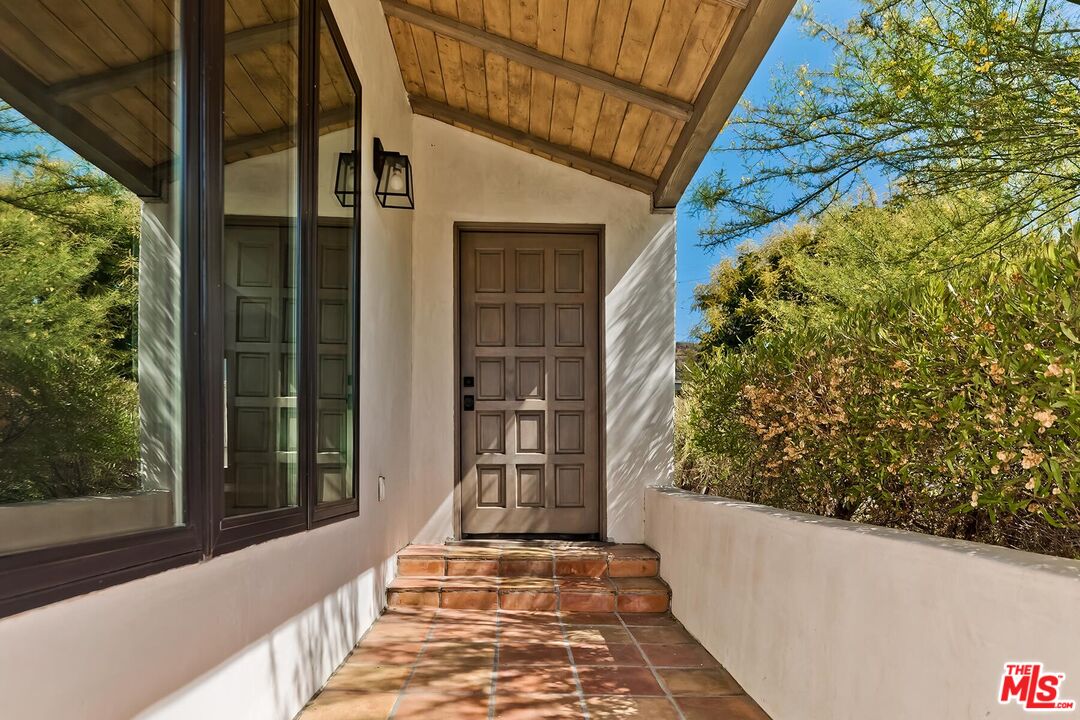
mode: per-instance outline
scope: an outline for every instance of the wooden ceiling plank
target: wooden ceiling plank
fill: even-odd
[[[443,74],[443,85],[448,103],[458,108],[468,108],[468,99],[461,45],[458,41],[436,33],[436,44],[439,50],[440,62]],[[458,10],[456,0],[425,0],[417,3],[419,7],[430,10],[440,15],[453,19],[458,19]]]
[[[510,38],[535,50],[538,36],[538,0],[510,0]]]
[[[425,91],[427,95],[441,102],[446,102],[446,92],[443,84],[441,62],[438,51],[438,45],[433,31],[427,28],[421,27],[414,24],[412,28],[412,32],[414,43],[424,78]]]
[[[598,0],[573,0],[568,4],[565,25],[566,26],[562,57],[571,62],[584,66],[589,64],[594,38],[598,5]]]
[[[607,160],[611,159],[628,107],[628,103],[620,98],[609,96],[605,96],[602,101],[600,113],[597,122],[590,154]]]
[[[638,173],[654,176],[656,160],[664,146],[676,121],[673,119],[658,113],[652,113],[642,135],[635,155],[629,166]]]
[[[614,75],[635,85],[639,85],[656,32],[658,22],[665,0],[632,0],[627,18]]]
[[[491,33],[504,38],[510,38],[510,19],[509,0],[483,0],[484,20],[483,25],[477,25]]]
[[[693,115],[681,132],[675,147],[658,180],[658,186],[653,196],[653,206],[658,209],[674,208],[738,101],[794,5],[795,0],[751,0],[746,9],[740,14],[702,88]]]
[[[237,56],[226,56],[224,66],[225,87],[233,93],[244,114],[252,120],[258,131],[265,131],[280,126],[284,122],[274,107],[266,98]]]
[[[631,167],[636,156],[651,112],[639,106],[630,105],[625,114],[611,158],[611,162],[624,167]]]
[[[556,112],[556,81],[559,76],[534,69],[531,117],[532,134],[563,145],[569,145],[569,132],[564,142],[560,142],[552,137],[552,130]],[[567,0],[538,0],[538,16],[537,49],[541,52],[553,57],[563,58],[564,43],[567,18]],[[565,104],[558,111],[561,117],[572,117],[576,93],[570,94],[565,88],[558,98]],[[555,132],[560,133],[556,127]]]
[[[436,33],[436,44],[438,48],[443,84],[446,95],[446,103],[458,108],[467,108],[467,93],[459,42],[443,36]]]
[[[556,78],[555,82],[549,139],[556,144],[566,146],[572,146],[572,137],[574,129],[574,122],[579,94],[580,86],[562,78]]]
[[[281,73],[265,50],[253,50],[234,57],[250,78],[253,86],[262,97],[272,113],[273,120],[258,120],[265,130],[265,123],[270,122],[270,127],[295,124],[299,112],[297,92],[299,70],[298,63],[289,67],[281,68]]]
[[[120,67],[113,68],[85,76],[76,77],[53,85],[50,90],[59,102],[67,103],[76,102],[92,96],[109,93],[121,88],[132,86],[160,71],[162,64],[173,61],[170,55],[161,55]],[[226,36],[226,53],[235,55],[272,44],[286,41],[294,24],[290,22],[281,22],[237,31]]]
[[[700,0],[668,0],[660,17],[641,79],[641,85],[660,92],[666,88],[682,49],[690,27],[695,17],[695,10],[701,5]],[[689,101],[691,97],[681,95],[681,99]]]
[[[180,25],[176,14],[180,12],[180,0],[125,0],[131,10],[151,32],[155,40],[156,46],[155,54],[160,54],[175,49],[179,41]]]
[[[488,116],[488,95],[485,65],[485,54],[483,49],[461,42],[460,47],[466,89],[468,110],[475,115]],[[459,18],[467,24],[483,28],[484,12],[482,0],[457,0],[457,13]]]
[[[484,53],[485,73],[485,79],[487,91],[487,114],[493,121],[506,126],[510,126],[508,101],[509,95],[507,64],[507,60],[503,57],[494,53]]]
[[[573,129],[570,146],[587,154],[592,148],[604,95],[600,91],[587,87],[581,87],[578,96],[573,123]]]
[[[690,104],[640,87],[634,83],[607,74],[591,67],[579,65],[540,51],[524,43],[497,35],[396,0],[382,0],[385,12],[411,23],[414,28],[414,37],[419,32],[435,32],[504,56],[519,63],[562,77],[582,85],[586,85],[652,110],[663,112],[679,119],[687,119],[693,110]],[[526,28],[517,32],[517,36],[525,38],[530,31],[526,22]],[[528,8],[518,9],[518,16],[528,18]],[[643,64],[648,50],[646,46],[638,62]],[[514,8],[522,6],[511,5],[511,19],[514,23]],[[660,0],[642,0],[648,2],[656,2]],[[517,25],[511,25],[512,33]],[[640,78],[640,67],[637,72]]]
[[[591,52],[589,66],[594,68],[610,76],[614,75],[630,6],[630,0],[600,0],[595,26],[594,43]]]
[[[675,96],[693,98],[701,79],[708,73],[709,63],[717,46],[721,44],[724,38],[720,31],[728,14],[738,14],[729,8],[703,2],[698,6],[693,19],[686,33],[681,50],[666,84],[666,91]]]
[[[74,34],[50,12],[39,8],[39,12],[22,12],[18,14],[18,21],[33,35],[46,40],[40,41],[68,67],[68,77],[107,70],[108,66],[86,47],[80,38]],[[54,82],[57,78],[43,78],[48,82]],[[36,62],[33,71],[40,73]]]
[[[515,129],[497,124],[488,119],[476,116],[424,97],[418,96],[410,99],[414,112],[437,119],[467,126],[471,129],[486,132],[522,146],[537,154],[545,154],[553,158],[559,158],[574,167],[587,170],[607,179],[623,184],[643,192],[650,192],[656,182],[651,178],[569,148],[546,141]]]
[[[532,71],[529,67],[513,60],[508,60],[507,64],[508,78],[508,92],[509,120],[510,126],[522,131],[528,131],[530,122],[531,92]]]
[[[404,84],[409,94],[416,94],[424,91],[423,75],[413,40],[411,28],[408,24],[395,17],[387,16],[387,22],[402,74]]]
[[[553,57],[564,57],[564,44],[567,25],[567,0],[539,0],[538,9],[538,25],[537,50]]]
[[[4,52],[0,52],[0,96],[43,130],[140,196],[147,197],[160,196],[161,188],[150,168],[131,154],[105,132],[72,108],[58,103],[50,97],[46,86],[27,72],[19,62]]]
[[[682,129],[684,123],[676,121],[670,132],[668,137],[665,141],[654,166],[648,174],[654,177],[658,177],[667,161]]]
[[[286,149],[293,147],[295,143],[295,127],[278,127],[267,131],[231,139],[224,144],[224,153],[227,159],[243,154],[254,153],[273,147],[280,147]],[[352,106],[344,106],[320,113],[320,122],[321,130],[325,131],[343,123],[348,123],[354,119],[354,110]]]
[[[546,140],[550,140],[550,131],[553,106],[555,76],[542,70],[532,69],[529,118],[529,132],[533,135]]]

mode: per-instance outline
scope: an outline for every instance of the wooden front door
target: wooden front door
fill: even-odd
[[[460,361],[459,395],[462,531],[465,535],[500,534],[545,534],[594,535],[600,531],[599,241],[596,234],[472,231],[460,234]]]

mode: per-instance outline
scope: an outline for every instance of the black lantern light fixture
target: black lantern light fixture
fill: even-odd
[[[376,178],[375,194],[381,206],[385,208],[414,209],[412,169],[408,156],[400,153],[384,150],[380,139],[376,137],[374,141],[373,161]]]
[[[340,152],[335,185],[335,194],[339,203],[345,208],[354,207],[356,202],[356,152]]]

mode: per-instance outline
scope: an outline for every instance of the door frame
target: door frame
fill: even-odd
[[[453,371],[454,405],[453,511],[453,540],[464,539],[462,528],[462,504],[461,429],[463,417],[461,385],[461,315],[462,298],[461,285],[461,235],[468,232],[496,232],[522,234],[537,234],[552,233],[593,236],[597,239],[598,299],[598,381],[598,525],[597,540],[607,540],[607,532],[606,393],[606,226],[601,224],[515,223],[510,222],[455,222],[453,226]]]

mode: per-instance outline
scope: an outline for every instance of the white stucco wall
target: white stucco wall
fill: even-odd
[[[651,488],[647,494],[647,542],[661,554],[661,574],[673,589],[673,612],[775,720],[954,720],[1031,717],[1015,704],[998,704],[1002,668],[1006,662],[1042,661],[1046,672],[1066,673],[1061,699],[1080,700],[1080,562],[812,516],[674,490]]]
[[[412,511],[410,531],[417,542],[441,542],[453,535],[454,421],[457,382],[454,373],[454,222],[481,222],[594,224],[605,226],[605,292],[607,536],[619,542],[640,542],[644,537],[644,491],[647,485],[667,481],[672,472],[672,423],[674,376],[675,234],[673,215],[651,214],[648,196],[434,120],[415,116],[413,164],[416,178],[413,267],[414,347],[412,410],[413,476],[418,492]]]
[[[0,620],[0,717],[21,719],[216,718],[271,720],[291,718],[323,682],[381,610],[396,551],[409,542],[410,494],[410,437],[412,214],[378,209],[371,190],[372,172],[361,172],[362,236],[360,424],[360,517],[275,540],[203,562],[112,587]],[[379,134],[390,148],[411,151],[412,117],[378,0],[330,0],[365,89],[362,117],[364,158],[369,158],[372,135]],[[229,170],[231,212],[259,212],[242,172],[240,167]],[[376,484],[380,473],[388,479],[388,499],[376,502]]]

